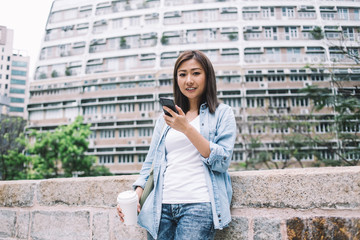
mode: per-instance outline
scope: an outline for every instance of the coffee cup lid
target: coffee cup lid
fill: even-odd
[[[135,191],[129,190],[127,191],[126,191],[119,193],[118,198],[117,196],[117,200],[129,200],[134,199],[137,195]]]

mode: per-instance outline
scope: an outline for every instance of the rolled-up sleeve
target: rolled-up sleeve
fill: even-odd
[[[226,172],[230,164],[234,147],[236,135],[236,123],[234,114],[231,108],[228,106],[225,110],[221,111],[217,117],[217,121],[215,135],[213,140],[211,139],[209,140],[210,144],[210,154],[208,158],[202,157],[202,160],[209,166],[211,170],[221,172]]]

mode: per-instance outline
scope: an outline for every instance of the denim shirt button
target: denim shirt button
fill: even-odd
[[[223,160],[226,160],[226,157],[223,157]]]
[[[218,218],[222,217],[221,216],[221,214],[218,214]]]

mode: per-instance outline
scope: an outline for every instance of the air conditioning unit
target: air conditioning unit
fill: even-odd
[[[268,83],[266,82],[261,82],[263,83],[259,83],[261,89],[262,88],[268,88]]]
[[[142,112],[141,115],[142,118],[149,118],[149,113],[147,112]]]
[[[304,87],[311,86],[312,84],[312,82],[310,81],[304,81],[303,84]]]
[[[148,140],[142,140],[142,144],[148,144]]]
[[[135,140],[132,140],[127,142],[129,143],[127,144],[131,145],[135,145]]]

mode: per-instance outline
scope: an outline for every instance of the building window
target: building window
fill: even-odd
[[[119,138],[127,138],[134,137],[134,129],[119,129]]]
[[[139,154],[137,155],[138,157],[138,163],[142,163],[145,162],[146,156],[146,154]]]
[[[91,131],[91,134],[89,135],[89,139],[96,139],[96,134],[97,136],[96,131]]]
[[[11,80],[11,84],[20,85],[26,85],[26,81],[25,80],[21,80],[15,79],[12,78]]]
[[[264,107],[264,98],[249,98],[245,99],[247,100],[247,107],[249,108]]]
[[[301,98],[295,97],[297,98],[291,98],[292,106],[295,107],[306,107],[308,106],[308,102],[309,102],[307,98]]]
[[[295,12],[293,7],[283,7],[282,10],[282,16],[285,17],[290,18],[294,18],[295,16]]]
[[[326,133],[331,131],[331,127],[330,123],[321,123],[319,124],[315,127],[315,131],[318,133]]]
[[[24,108],[22,107],[14,107],[10,106],[9,111],[12,112],[24,112]]]
[[[19,67],[27,67],[27,62],[17,61],[13,61],[12,64],[12,66]]]
[[[251,133],[254,134],[261,134],[266,133],[266,127],[264,125],[260,125],[252,124],[254,125],[250,125],[249,127],[249,131],[250,135]]]
[[[134,105],[133,103],[130,103],[126,104],[119,104],[120,109],[120,113],[130,112],[134,112]]]
[[[108,139],[115,138],[115,130],[101,130],[100,133],[100,138],[103,139]]]
[[[106,114],[115,113],[115,105],[111,104],[113,105],[102,105],[101,108],[101,114]]]
[[[275,161],[286,161],[290,159],[288,154],[283,153],[278,151],[274,151],[272,154],[272,160]]]
[[[223,100],[225,104],[227,104],[231,106],[232,107],[236,108],[240,108],[241,106],[241,99],[239,98],[224,98]]]
[[[126,154],[128,155],[119,155],[118,158],[120,159],[118,159],[120,164],[125,164],[134,163],[134,156],[132,155]]]
[[[238,152],[234,151],[233,153],[232,160],[230,161],[234,162],[238,162],[243,161],[243,154],[242,152]]]
[[[11,88],[10,89],[10,93],[19,94],[25,94],[25,89]]]
[[[143,112],[153,111],[154,109],[154,104],[152,102],[148,102],[146,103],[140,103],[139,106],[139,110]]]
[[[139,137],[148,137],[152,136],[153,132],[153,128],[141,128],[137,131],[139,131]]]
[[[99,164],[114,164],[114,156],[110,155],[106,155],[102,156],[99,156]]]
[[[10,100],[11,103],[24,103],[24,98],[17,98],[11,97]]]
[[[97,112],[97,106],[87,106],[89,107],[84,107],[84,115],[95,115]]]
[[[305,75],[290,75],[290,81],[305,81],[307,80],[307,76]]]
[[[289,129],[285,127],[281,127],[275,126],[271,128],[271,132],[274,134],[278,134],[282,133],[285,134],[289,133]]]
[[[28,72],[24,71],[16,70],[12,70],[11,73],[12,75],[21,76],[26,76],[26,73]]]
[[[272,75],[274,76],[269,75],[268,77],[268,81],[271,82],[278,82],[285,81],[285,76],[281,75]]]

